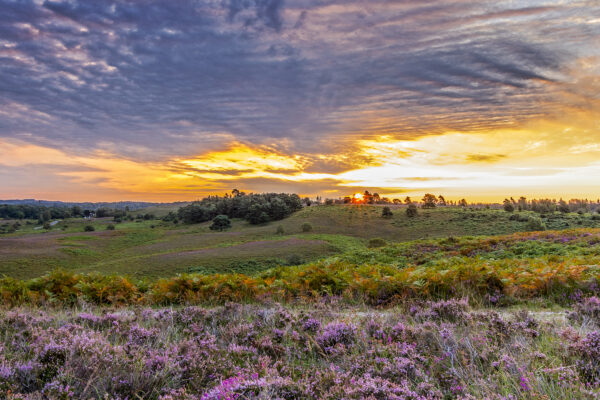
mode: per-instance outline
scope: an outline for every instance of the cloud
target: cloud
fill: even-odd
[[[503,154],[470,154],[466,156],[466,160],[472,162],[483,162],[492,163],[500,160],[507,157],[507,155]]]
[[[600,36],[600,6],[586,1],[538,5],[461,0],[430,2],[409,1],[233,0],[198,1],[52,0],[0,1],[4,18],[0,19],[0,138],[15,140],[44,149],[48,163],[74,157],[84,163],[102,153],[132,168],[153,166],[148,173],[153,179],[167,171],[182,180],[205,178],[204,183],[190,184],[189,190],[209,191],[216,188],[209,179],[237,180],[262,178],[294,182],[325,180],[345,175],[356,176],[354,171],[383,165],[404,166],[407,158],[431,169],[431,177],[440,177],[435,166],[476,162],[491,166],[500,154],[511,154],[502,161],[512,160],[530,143],[547,143],[545,151],[569,151],[561,138],[538,135],[543,120],[580,119],[597,120],[600,52],[591,39]],[[509,145],[513,153],[498,153],[495,133],[504,130],[522,131],[526,126],[536,132],[523,134],[521,147]],[[597,127],[591,123],[569,133],[583,144],[597,142]],[[451,138],[466,146],[453,132],[478,135],[469,138],[488,137],[475,148],[462,149],[444,140]],[[409,143],[436,137],[454,152],[433,151],[434,144],[426,146],[430,156]],[[232,146],[243,144],[250,150],[231,162]],[[398,147],[377,145],[373,154],[365,142],[380,141],[381,136]],[[0,158],[15,159],[8,148],[0,149]],[[111,185],[127,182],[109,171]],[[416,171],[401,174],[404,178],[427,177]],[[571,150],[592,154],[590,146]],[[162,184],[165,194],[179,190]],[[383,187],[407,182],[389,180]]]

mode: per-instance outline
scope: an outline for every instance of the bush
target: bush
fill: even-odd
[[[84,231],[87,232],[91,232],[95,231],[95,230],[94,226],[90,225],[87,225],[84,227]]]
[[[281,235],[285,234],[284,233],[284,229],[282,225],[279,225],[276,230],[276,234]]]
[[[291,255],[287,257],[286,263],[291,266],[294,265],[299,265],[303,263],[303,259],[297,254],[291,254]]]
[[[529,218],[526,225],[526,229],[530,231],[542,231],[546,229],[545,225],[540,218],[534,217],[529,217]]]
[[[302,227],[302,232],[311,232],[313,228],[311,224],[309,223],[303,223],[301,229]]]
[[[107,225],[106,229],[109,230],[115,230],[115,226],[112,224],[108,224],[110,225]]]
[[[412,204],[409,204],[407,209],[406,211],[406,215],[410,218],[416,217],[418,215],[418,211],[416,206],[414,203],[410,203]]]
[[[368,245],[369,248],[375,248],[382,247],[387,245],[387,241],[381,238],[373,238],[369,240]]]
[[[211,225],[208,229],[222,231],[231,227],[231,222],[228,216],[226,215],[217,215],[213,220]]]
[[[43,229],[48,230],[52,229],[51,228],[51,226],[49,222],[45,222],[43,225]]]
[[[393,216],[393,212],[391,211],[390,207],[386,206],[382,208],[382,217],[385,218],[390,218]]]

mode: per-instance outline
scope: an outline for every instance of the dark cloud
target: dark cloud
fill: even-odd
[[[402,139],[449,130],[486,130],[557,112],[562,100],[556,96],[555,87],[569,91],[565,70],[575,57],[595,55],[588,38],[600,35],[600,24],[585,23],[600,17],[600,6],[577,2],[561,5],[534,5],[521,8],[494,2],[448,1],[428,2],[272,0],[173,1],[49,0],[44,2],[0,0],[0,110],[0,137],[26,136],[48,146],[92,149],[110,142],[115,151],[130,156],[158,157],[202,152],[226,136],[256,143],[276,144],[285,138],[291,151],[324,152],[349,135],[388,134]],[[559,34],[547,35],[554,28]]]

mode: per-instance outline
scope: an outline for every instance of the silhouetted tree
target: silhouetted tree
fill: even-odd
[[[434,208],[436,207],[437,199],[435,195],[428,193],[426,194],[425,194],[422,200],[423,204],[422,208]]]
[[[513,213],[515,209],[513,203],[508,199],[504,199],[503,203],[503,207],[505,211]]]

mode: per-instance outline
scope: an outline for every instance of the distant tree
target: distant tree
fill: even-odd
[[[568,204],[561,198],[558,203],[558,210],[562,213],[566,213],[570,212],[570,209]]]
[[[514,212],[515,209],[513,203],[508,199],[504,199],[503,204],[503,209],[507,212]]]
[[[309,206],[311,206],[312,202],[310,198],[306,197],[305,197],[302,201],[304,205]]]
[[[462,198],[464,199],[461,199],[458,203],[459,206],[463,208],[468,206],[466,199]]]
[[[426,194],[425,194],[422,200],[423,204],[423,208],[435,208],[436,206],[437,201],[438,201],[436,196],[432,194],[428,193]]]
[[[222,231],[231,227],[231,222],[228,216],[224,215],[217,215],[212,221],[212,223],[208,229]]]
[[[43,229],[48,230],[52,229],[51,228],[51,226],[49,222],[45,222],[43,225]]]
[[[90,215],[92,214],[92,211],[91,210],[87,210],[87,209],[83,211],[83,216],[87,218],[91,216]]]
[[[393,216],[393,212],[391,211],[390,207],[386,206],[382,208],[382,217],[385,218],[390,218]]]
[[[84,231],[87,232],[91,232],[95,231],[95,230],[94,226],[90,225],[87,225],[84,227]]]
[[[45,209],[41,214],[40,216],[40,220],[43,222],[47,222],[48,221],[52,218],[51,212],[49,209]]]
[[[404,203],[407,205],[411,204],[412,202],[411,198],[408,196],[404,199]]]
[[[302,232],[308,232],[312,231],[313,228],[311,224],[307,222],[303,223],[301,228],[302,230]]]
[[[81,207],[77,206],[73,206],[71,209],[71,215],[74,217],[79,217],[83,215],[83,211],[82,211]]]
[[[334,200],[333,199],[329,199],[329,198],[325,200],[325,205],[332,205],[334,204]]]
[[[394,205],[398,205],[401,204],[401,200],[396,198],[395,197],[392,201]]]
[[[446,206],[446,202],[445,198],[441,195],[439,195],[438,198],[438,204],[441,206]]]
[[[282,225],[279,225],[276,230],[276,234],[281,235],[283,235],[285,233],[284,229]]]
[[[408,208],[406,210],[406,215],[410,218],[416,217],[418,215],[418,211],[416,206],[414,203],[410,203],[408,206]]]
[[[106,228],[108,230],[115,230],[115,225],[111,224],[108,224]]]
[[[519,211],[528,210],[528,203],[526,198],[522,196],[521,196],[518,201],[518,207]]]

